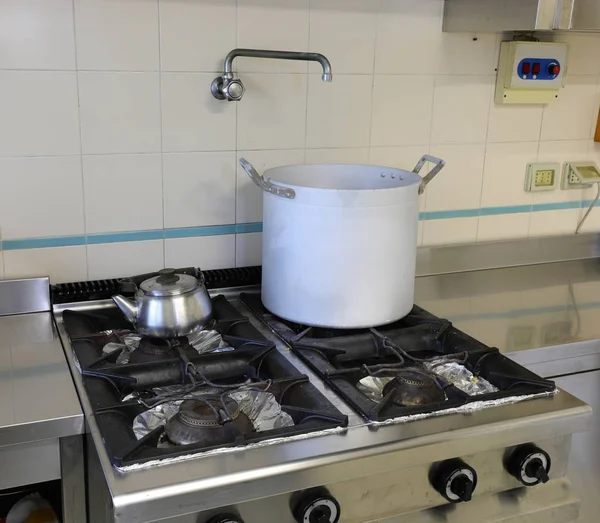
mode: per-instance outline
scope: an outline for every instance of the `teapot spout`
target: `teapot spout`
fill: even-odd
[[[130,300],[121,295],[111,296],[116,305],[122,312],[128,321],[133,324],[137,321],[137,314],[138,310],[136,305]]]

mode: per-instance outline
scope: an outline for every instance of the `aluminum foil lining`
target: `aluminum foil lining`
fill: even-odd
[[[261,432],[295,425],[291,416],[282,410],[274,395],[268,392],[242,388],[231,391],[228,395],[238,403],[241,411],[249,418],[257,432]],[[135,435],[138,440],[157,428],[165,425],[171,417],[177,414],[180,404],[186,399],[193,399],[208,394],[223,393],[221,391],[214,389],[185,393],[185,389],[179,386],[168,387],[153,389],[157,396],[166,397],[177,394],[177,399],[172,401],[166,401],[140,414],[134,418],[132,427]],[[166,441],[160,441],[159,447],[172,446]],[[131,395],[125,400],[135,398]]]
[[[488,381],[481,377],[475,376],[468,368],[461,364],[456,362],[449,362],[442,360],[435,360],[423,363],[422,365],[429,371],[437,375],[449,383],[451,383],[460,390],[471,396],[497,392],[499,389]]]
[[[192,335],[188,336],[188,340],[191,346],[200,354],[211,352],[222,352],[234,350],[223,339],[221,335],[217,330],[202,330]],[[121,339],[123,343],[113,342],[107,343],[103,348],[103,353],[106,354],[116,351],[120,351],[117,357],[116,364],[128,364],[131,353],[138,348],[142,336],[137,333],[130,333],[125,335]]]
[[[370,399],[377,403],[381,401],[383,396],[383,390],[386,384],[390,382],[394,377],[379,377],[367,376],[359,381],[356,385],[358,389]]]
[[[462,391],[471,396],[490,393],[499,391],[499,389],[483,378],[476,376],[463,365],[456,362],[449,362],[444,357],[433,361],[421,363],[426,370],[435,374],[440,377],[445,381],[452,384]],[[380,402],[383,397],[383,390],[386,384],[394,378],[392,377],[378,377],[368,376],[357,382],[357,388],[370,399],[376,402]]]
[[[127,472],[144,469],[175,463],[197,459],[220,454],[238,452],[273,445],[329,435],[347,433],[348,427],[336,427],[330,429],[294,436],[272,439],[243,446],[218,448],[210,451],[140,463],[115,468],[122,472]],[[400,424],[427,418],[459,413],[468,414],[487,408],[511,404],[532,399],[554,395],[558,393],[559,389],[536,394],[504,398],[496,400],[478,401],[462,405],[458,407],[439,411],[400,417],[379,422],[368,422],[369,426],[378,426]]]
[[[270,439],[242,446],[225,447],[219,448],[204,452],[200,452],[186,455],[161,459],[118,467],[114,467],[121,472],[128,472],[156,467],[171,464],[203,458],[216,455],[234,453],[285,443],[330,435],[345,433],[349,429],[346,427],[337,427],[298,435]]]
[[[378,422],[374,421],[369,423],[370,425],[377,426],[389,425],[405,423],[433,417],[455,414],[470,414],[474,412],[489,408],[516,403],[532,399],[555,395],[559,392],[559,388],[554,390],[540,393],[520,396],[514,396],[493,400],[476,401],[452,408],[436,411],[404,416],[399,417]]]

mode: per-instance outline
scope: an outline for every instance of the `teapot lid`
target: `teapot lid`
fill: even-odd
[[[145,294],[153,296],[170,296],[179,295],[190,291],[196,288],[198,284],[198,280],[193,276],[185,274],[176,274],[175,269],[163,269],[157,272],[159,275],[144,281],[140,284],[140,288]]]

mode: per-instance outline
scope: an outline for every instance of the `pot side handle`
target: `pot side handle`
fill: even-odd
[[[426,186],[437,174],[445,165],[444,160],[428,155],[423,155],[413,170],[414,173],[419,174],[420,170],[424,166],[425,162],[430,162],[436,165],[430,170],[426,176],[422,177],[421,183],[419,187],[419,194],[422,194],[424,191]]]
[[[259,174],[250,162],[243,158],[240,158],[239,162],[241,166],[256,185],[260,187],[263,191],[282,197],[289,199],[294,199],[296,195],[294,189],[279,186],[273,183],[270,179],[260,175]]]

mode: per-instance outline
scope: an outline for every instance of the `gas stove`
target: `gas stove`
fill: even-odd
[[[159,461],[165,463],[174,458],[218,449],[242,447],[273,439],[305,435],[347,425],[348,421],[310,382],[308,377],[300,372],[278,352],[273,342],[268,340],[221,294],[213,298],[213,321],[204,332],[211,333],[212,341],[183,338],[168,340],[138,336],[117,308],[106,308],[92,311],[64,310],[62,318],[83,378],[83,382],[112,463],[119,468]],[[265,410],[265,402],[269,402],[268,423],[254,412]],[[245,411],[250,414],[261,430],[255,430]],[[241,412],[235,397],[244,402]]]
[[[165,340],[139,336],[109,299],[112,294],[133,292],[141,277],[53,286],[54,313],[89,426],[89,482],[95,486],[90,496],[90,522],[257,523],[273,518],[281,523],[448,522],[470,521],[566,523],[576,518],[579,504],[566,477],[571,435],[589,424],[589,407],[516,363],[417,306],[401,321],[371,329],[343,330],[315,328],[288,322],[269,313],[260,301],[260,268],[203,271],[213,304],[213,322],[198,336]]]
[[[476,402],[492,406],[500,400],[510,400],[550,393],[555,390],[555,383],[539,377],[501,354],[498,349],[488,347],[455,328],[448,320],[438,318],[417,306],[405,317],[391,324],[369,329],[328,329],[295,324],[272,315],[262,304],[259,293],[241,293],[240,299],[347,403],[370,422],[387,421],[416,415],[432,414]]]

